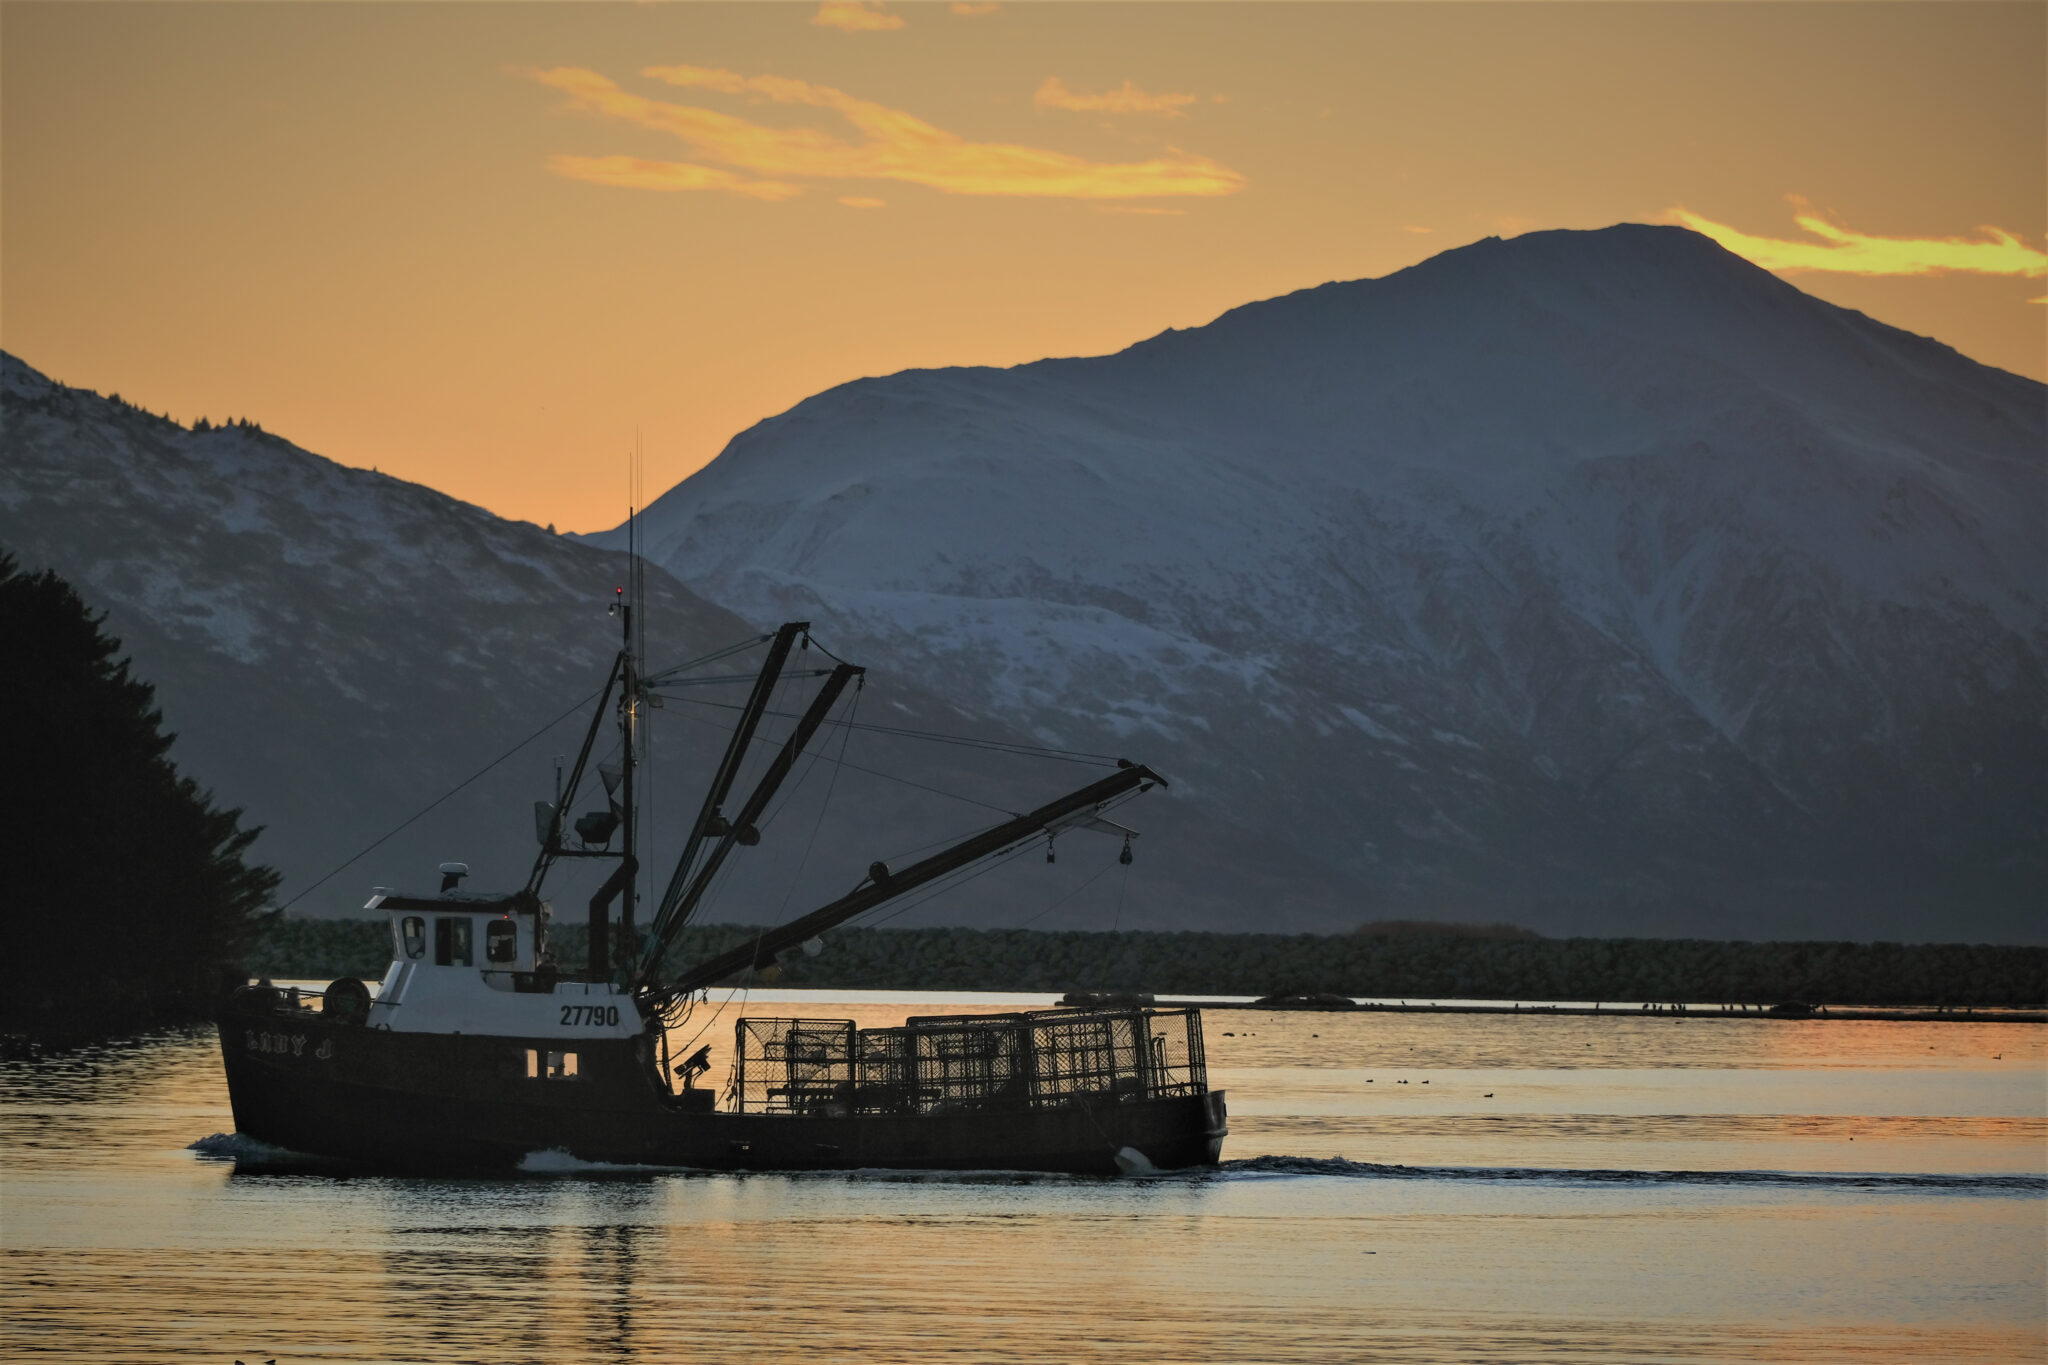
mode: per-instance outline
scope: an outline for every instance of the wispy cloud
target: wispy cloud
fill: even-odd
[[[1157,114],[1169,117],[1184,117],[1184,106],[1198,102],[1198,97],[1191,94],[1145,92],[1127,79],[1120,88],[1099,94],[1084,94],[1071,91],[1058,76],[1048,76],[1035,93],[1034,104],[1041,109],[1057,109],[1083,112],[1125,114]]]
[[[1781,272],[1823,271],[1871,276],[1920,276],[1954,271],[1994,275],[2033,277],[2048,275],[2048,255],[2014,234],[1993,226],[1980,227],[1976,238],[1906,238],[1877,236],[1846,229],[1820,215],[1804,198],[1789,196],[1796,225],[1819,240],[1783,239],[1749,234],[1680,207],[1667,211],[1666,219],[1707,235],[1729,250],[1766,269]]]
[[[823,0],[818,11],[809,21],[812,25],[835,28],[848,32],[869,32],[894,30],[904,27],[906,21],[900,16],[886,12],[877,4],[863,3],[859,0]]]
[[[952,14],[963,17],[978,17],[996,13],[1001,6],[993,0],[987,0],[977,3],[972,0],[953,0],[949,7]]]
[[[685,163],[660,161],[619,155],[600,157],[557,155],[549,158],[548,169],[563,177],[618,187],[665,191],[718,190],[773,201],[793,198],[803,193],[801,186],[777,181],[751,181],[728,170]]]
[[[557,158],[550,166],[560,174],[643,188],[707,188],[766,198],[788,197],[799,181],[885,180],[918,184],[951,194],[1106,199],[1229,195],[1244,189],[1244,177],[1206,157],[1175,150],[1143,162],[1105,163],[1027,145],[971,142],[909,114],[829,87],[777,76],[746,76],[718,69],[673,65],[648,69],[642,74],[673,86],[829,110],[852,125],[860,140],[849,140],[813,127],[769,127],[720,110],[644,97],[591,70],[567,67],[521,73],[565,95],[574,109],[678,138],[708,167],[620,158]]]

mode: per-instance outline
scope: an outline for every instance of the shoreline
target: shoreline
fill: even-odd
[[[1524,1004],[1518,1005],[1360,1002],[1349,1005],[1260,1001],[1232,1002],[1159,998],[1152,1002],[1153,1007],[1319,1013],[1400,1013],[1596,1017],[1616,1019],[1670,1019],[1777,1022],[1878,1021],[1933,1023],[2048,1023],[2048,1010],[1999,1010],[1979,1013],[1915,1008],[1858,1007],[1817,1007],[1805,1013],[1772,1013],[1769,1008],[1727,1009],[1592,1007],[1572,1005]]]

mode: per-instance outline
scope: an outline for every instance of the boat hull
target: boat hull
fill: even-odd
[[[337,1023],[309,1010],[281,1013],[229,1005],[218,1018],[223,1059],[238,1132],[277,1147],[382,1169],[416,1171],[516,1169],[535,1153],[559,1152],[592,1164],[732,1170],[983,1169],[1109,1174],[1135,1166],[1169,1170],[1215,1164],[1228,1126],[1223,1094],[1215,1091],[1164,1097],[1073,1099],[1061,1105],[912,1114],[734,1113],[711,1110],[708,1091],[670,1095],[657,1080],[650,1039],[594,1039],[577,1042],[579,1073],[571,1080],[527,1076],[525,1052],[564,1047],[563,1040],[398,1032]]]

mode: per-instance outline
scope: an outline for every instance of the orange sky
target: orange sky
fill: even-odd
[[[190,419],[248,416],[324,455],[421,481],[508,515],[585,531],[620,520],[636,428],[656,493],[711,458],[734,432],[836,382],[904,368],[1105,352],[1253,299],[1335,279],[1379,275],[1486,234],[1642,220],[1688,222],[1818,294],[2021,373],[2048,378],[2043,241],[2048,201],[2048,9],[2038,4],[685,4],[26,4],[0,3],[0,345],[54,376]]]

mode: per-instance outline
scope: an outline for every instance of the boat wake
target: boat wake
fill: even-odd
[[[188,1145],[187,1149],[203,1160],[233,1164],[239,1172],[331,1172],[345,1168],[345,1162],[272,1145],[238,1132],[212,1134]]]
[[[1312,1158],[1269,1155],[1222,1162],[1207,1178],[1260,1178],[1309,1176],[1424,1181],[1466,1181],[1568,1185],[1751,1187],[1780,1187],[1852,1190],[1919,1190],[1956,1193],[2048,1195],[2048,1176],[2029,1174],[1952,1174],[1731,1171],[1648,1171],[1520,1167],[1409,1166],[1352,1161],[1342,1158]]]
[[[595,1177],[611,1175],[638,1176],[653,1174],[673,1175],[688,1169],[671,1166],[600,1162],[581,1159],[562,1149],[556,1148],[527,1153],[517,1166],[518,1173],[525,1175]]]
[[[1502,1183],[1572,1187],[1642,1187],[1771,1188],[2023,1196],[2048,1196],[2048,1175],[1664,1170],[1660,1171],[1526,1167],[1419,1166],[1278,1155],[1224,1161],[1212,1168],[1155,1171],[1141,1155],[1126,1148],[1118,1162],[1123,1178],[1169,1183],[1321,1177],[1325,1178]],[[861,1168],[855,1169],[749,1173],[762,1176],[839,1181],[953,1184],[1095,1184],[1101,1177],[995,1169],[945,1170]],[[329,1173],[350,1169],[345,1162],[277,1147],[239,1133],[216,1133],[188,1145],[201,1160],[232,1163],[238,1172]],[[583,1178],[670,1176],[730,1176],[733,1172],[674,1166],[587,1161],[558,1148],[527,1153],[515,1169],[520,1176]]]

